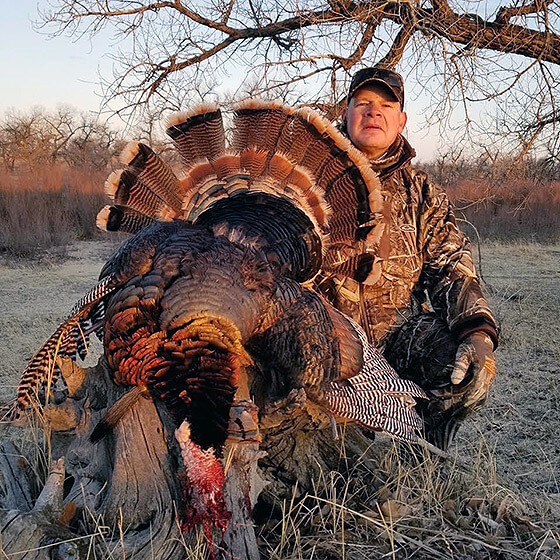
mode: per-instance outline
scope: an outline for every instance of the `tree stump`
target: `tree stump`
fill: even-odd
[[[0,514],[2,550],[13,559],[133,558],[137,560],[178,560],[188,557],[186,546],[201,547],[200,537],[181,533],[181,491],[177,476],[181,460],[178,446],[173,436],[175,427],[163,404],[140,398],[119,422],[113,433],[93,444],[88,437],[107,409],[127,391],[112,382],[102,357],[96,367],[84,370],[68,360],[61,365],[68,392],[44,407],[42,421],[47,443],[45,450],[49,456],[45,459],[29,444],[18,447],[13,440],[5,443],[0,448]],[[224,458],[226,465],[225,497],[232,518],[224,535],[216,535],[214,544],[219,558],[260,559],[252,518],[252,509],[261,490],[266,487],[266,496],[278,498],[292,497],[295,483],[301,495],[312,488],[312,480],[322,472],[343,468],[347,454],[363,456],[369,442],[357,429],[346,434],[345,445],[335,438],[328,420],[311,407],[301,391],[294,391],[282,402],[261,409],[260,434],[262,442],[227,442]],[[11,428],[13,439],[18,435],[17,428]]]

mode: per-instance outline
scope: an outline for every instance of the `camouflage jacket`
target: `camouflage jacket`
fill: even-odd
[[[415,153],[406,140],[400,135],[384,159],[371,162],[373,169],[379,173],[389,231],[389,242],[376,273],[356,271],[353,278],[332,274],[320,273],[315,279],[315,288],[340,310],[351,316],[364,327],[370,339],[377,344],[382,344],[385,335],[396,328],[409,317],[423,309],[432,310],[446,321],[452,334],[460,341],[473,332],[480,331],[486,332],[497,346],[497,324],[482,293],[479,279],[475,270],[469,239],[458,229],[450,202],[444,191],[429,180],[426,174],[408,165]],[[356,241],[355,247],[356,255],[364,250],[364,246]]]

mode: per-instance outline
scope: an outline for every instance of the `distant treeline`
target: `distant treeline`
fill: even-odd
[[[8,114],[0,124],[0,254],[18,257],[39,256],[55,248],[59,251],[75,239],[91,239],[101,236],[95,226],[95,215],[108,201],[103,192],[104,181],[111,170],[119,166],[117,155],[125,144],[117,134],[87,115],[80,115],[69,109],[60,109],[52,115],[40,109],[25,115]],[[434,181],[445,188],[456,207],[456,216],[461,227],[473,238],[545,242],[557,242],[560,238],[560,165],[549,160],[526,157],[519,161],[513,158],[488,154],[484,157],[467,159],[444,156],[422,165]],[[155,149],[166,149],[162,144]]]
[[[103,168],[123,146],[118,133],[92,113],[79,113],[72,108],[63,106],[52,112],[39,108],[35,108],[29,112],[8,112],[0,121],[0,161],[5,169],[13,171],[21,168],[64,163],[71,166]]]

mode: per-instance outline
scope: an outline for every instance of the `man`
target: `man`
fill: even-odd
[[[447,195],[424,175],[409,165],[415,153],[402,134],[407,119],[404,108],[404,84],[400,75],[391,70],[376,67],[359,70],[352,79],[347,99],[348,103],[340,128],[369,159],[381,182],[386,215],[390,221],[389,243],[381,250],[381,265],[373,273],[371,265],[356,271],[355,277],[319,276],[315,285],[335,306],[360,322],[371,340],[382,348],[385,356],[401,376],[416,381],[427,393],[430,401],[418,404],[425,421],[425,436],[431,442],[446,450],[464,416],[483,405],[495,373],[494,351],[498,340],[497,324],[482,293],[474,266],[468,238],[458,229]]]

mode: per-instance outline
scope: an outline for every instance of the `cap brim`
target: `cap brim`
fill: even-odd
[[[358,90],[368,84],[376,82],[381,84],[391,92],[395,98],[395,100],[399,102],[402,107],[403,101],[398,94],[396,90],[385,81],[376,76],[371,78],[367,79],[362,82],[352,90],[348,93],[347,100],[348,103],[352,97],[356,92]]]

